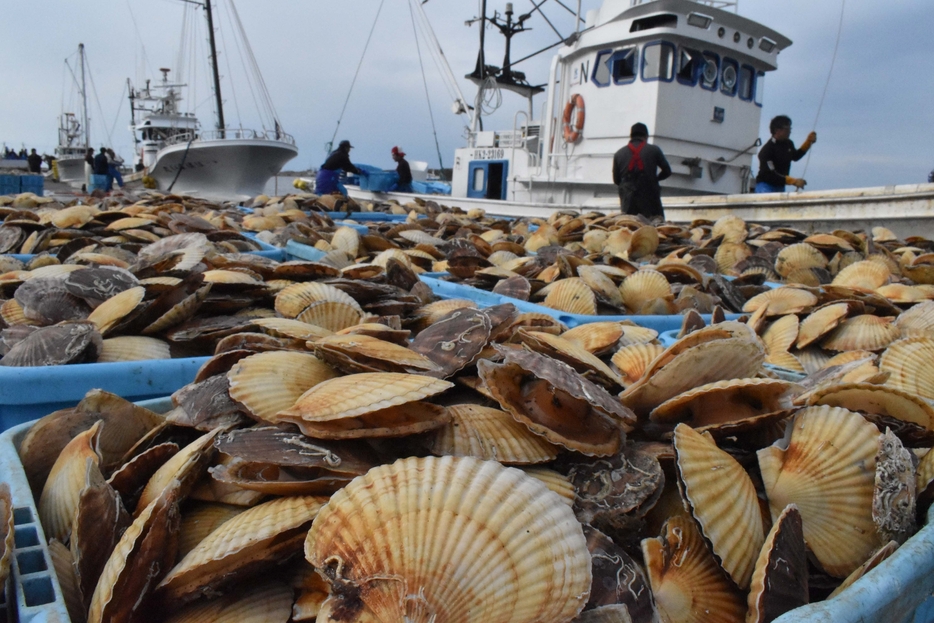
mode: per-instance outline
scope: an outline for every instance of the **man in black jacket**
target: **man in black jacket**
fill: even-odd
[[[648,127],[642,123],[636,123],[631,128],[631,141],[615,153],[613,163],[613,182],[618,186],[621,209],[624,214],[639,214],[647,218],[664,220],[664,214],[661,202],[659,181],[666,179],[671,175],[671,169],[661,149],[654,145],[648,144]]]
[[[791,163],[800,160],[807,152],[812,144],[816,142],[816,132],[811,132],[798,150],[790,139],[792,124],[790,117],[779,115],[772,119],[770,123],[771,137],[762,148],[758,155],[760,165],[755,188],[755,193],[784,192],[786,183],[801,189],[806,185],[806,180],[789,176]]]
[[[338,149],[330,153],[328,157],[317,173],[315,192],[319,195],[324,195],[339,191],[342,195],[347,196],[346,188],[339,181],[340,170],[360,175],[367,174],[353,165],[349,157],[350,151],[353,147],[348,140],[344,140],[339,143]]]
[[[34,147],[31,152],[27,158],[29,170],[32,173],[41,173],[41,165],[43,161],[42,156],[38,155],[36,150]]]

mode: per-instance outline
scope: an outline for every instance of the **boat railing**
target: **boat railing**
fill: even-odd
[[[197,140],[265,140],[282,142],[292,145],[296,145],[294,137],[281,131],[267,130],[257,130],[241,128],[229,128],[224,130],[186,131],[179,132],[168,138],[164,144],[171,145]]]
[[[738,0],[693,0],[694,2],[714,8],[732,10],[738,13]],[[632,7],[654,1],[655,0],[630,0],[630,6]]]

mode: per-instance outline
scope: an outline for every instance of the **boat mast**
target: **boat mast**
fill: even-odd
[[[85,53],[83,43],[79,43],[79,53],[81,65],[81,83],[82,109],[85,139],[85,148],[90,147],[89,126],[87,108],[86,86],[85,75]]]
[[[472,120],[472,133],[474,136],[481,126],[481,107],[484,87],[483,84],[486,77],[485,50],[484,51],[486,12],[487,4],[486,0],[482,0],[481,4],[480,31],[480,46],[476,72],[478,75],[479,84],[475,104],[475,113]]]
[[[216,100],[218,128],[221,139],[225,137],[225,126],[219,76],[215,39],[211,5],[211,0],[205,0],[204,6],[207,18],[211,59]]]

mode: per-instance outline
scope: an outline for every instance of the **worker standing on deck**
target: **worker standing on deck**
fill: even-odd
[[[331,152],[317,174],[315,192],[319,195],[324,195],[339,191],[342,195],[347,196],[346,188],[339,181],[340,170],[366,176],[366,172],[359,169],[350,161],[349,154],[353,147],[348,140],[344,140],[339,143],[338,149]]]
[[[671,169],[661,149],[654,145],[648,144],[648,127],[642,123],[636,123],[631,128],[631,141],[615,153],[613,161],[613,182],[618,186],[621,209],[624,214],[638,214],[650,219],[665,220],[661,201],[659,181],[666,179],[671,175]]]
[[[28,166],[30,172],[38,174],[41,173],[41,165],[43,161],[42,157],[37,152],[35,148],[31,148],[31,152],[27,158]]]
[[[816,132],[810,132],[800,149],[796,149],[794,144],[790,139],[792,127],[792,120],[783,114],[772,119],[770,123],[771,137],[762,148],[758,155],[760,165],[755,188],[755,193],[784,192],[786,183],[801,189],[808,183],[803,179],[789,176],[791,162],[800,160],[807,152],[812,144],[816,142]]]
[[[405,159],[405,153],[398,148],[398,146],[394,146],[391,151],[393,160],[397,163],[397,167],[396,171],[399,177],[398,180],[391,190],[397,192],[402,192],[409,193],[414,192],[412,186],[413,179],[409,164]]]

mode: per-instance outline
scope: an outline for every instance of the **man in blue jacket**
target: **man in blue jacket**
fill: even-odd
[[[330,153],[328,157],[317,173],[315,191],[319,196],[338,192],[347,197],[346,188],[339,182],[340,170],[366,176],[366,172],[359,169],[350,161],[349,154],[353,147],[348,140],[344,140],[339,143],[338,149]]]

